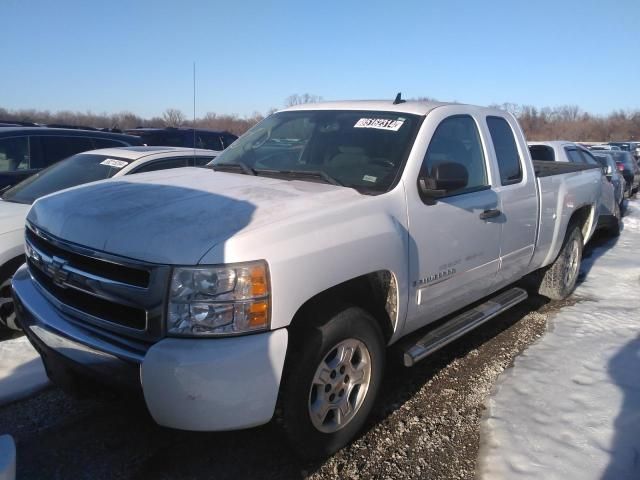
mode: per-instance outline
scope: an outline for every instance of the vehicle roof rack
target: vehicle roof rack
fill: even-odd
[[[52,123],[48,124],[43,125],[50,128],[62,128],[69,129],[86,130],[90,130],[95,131],[99,130],[98,128],[86,126],[76,125],[57,123]]]
[[[8,124],[21,126],[30,127],[39,127],[42,125],[32,122],[24,121],[0,119],[0,124]]]

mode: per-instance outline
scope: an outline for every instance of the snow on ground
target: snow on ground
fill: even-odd
[[[583,260],[582,272],[587,275],[574,294],[579,303],[561,309],[551,320],[550,329],[541,340],[517,358],[512,368],[500,378],[489,401],[488,413],[482,425],[481,450],[478,465],[479,479],[640,480],[640,201],[632,201],[629,206],[621,237],[593,250],[591,257]]]
[[[42,388],[48,384],[48,380],[41,360],[39,355],[24,336],[13,339],[0,341],[0,405],[25,397]]]

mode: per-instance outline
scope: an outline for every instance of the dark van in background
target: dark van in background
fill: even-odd
[[[126,133],[140,137],[145,145],[152,146],[165,146],[186,147],[222,151],[239,137],[227,131],[218,131],[202,129],[166,127],[168,128],[139,128],[126,130]]]
[[[43,169],[63,159],[80,152],[103,148],[134,146],[140,146],[144,143],[138,137],[122,134],[92,130],[40,127],[11,127],[5,126],[0,128],[0,189],[14,185]]]

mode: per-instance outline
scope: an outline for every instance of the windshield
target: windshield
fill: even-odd
[[[131,160],[95,154],[78,154],[59,162],[26,179],[5,192],[2,196],[3,200],[20,203],[30,204],[40,197],[64,189],[85,183],[110,178],[131,162]]]
[[[213,168],[234,165],[241,165],[245,173],[318,181],[328,181],[370,193],[382,193],[388,191],[395,183],[400,174],[415,137],[420,117],[413,115],[374,111],[355,111],[316,110],[283,112],[272,115],[251,129],[227,148],[211,164]],[[305,171],[315,175],[304,175]]]

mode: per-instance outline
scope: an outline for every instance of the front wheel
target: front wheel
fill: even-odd
[[[583,246],[583,236],[580,228],[576,225],[570,225],[566,236],[559,254],[555,261],[543,272],[538,292],[541,295],[553,300],[562,300],[569,296],[575,288],[580,268]]]
[[[284,431],[291,445],[299,455],[309,459],[326,457],[349,443],[361,429],[373,406],[382,378],[385,359],[385,350],[383,336],[374,318],[365,311],[357,307],[346,307],[313,322],[312,326],[298,333],[296,337],[297,345],[288,360],[288,371],[281,396],[282,416]]]

